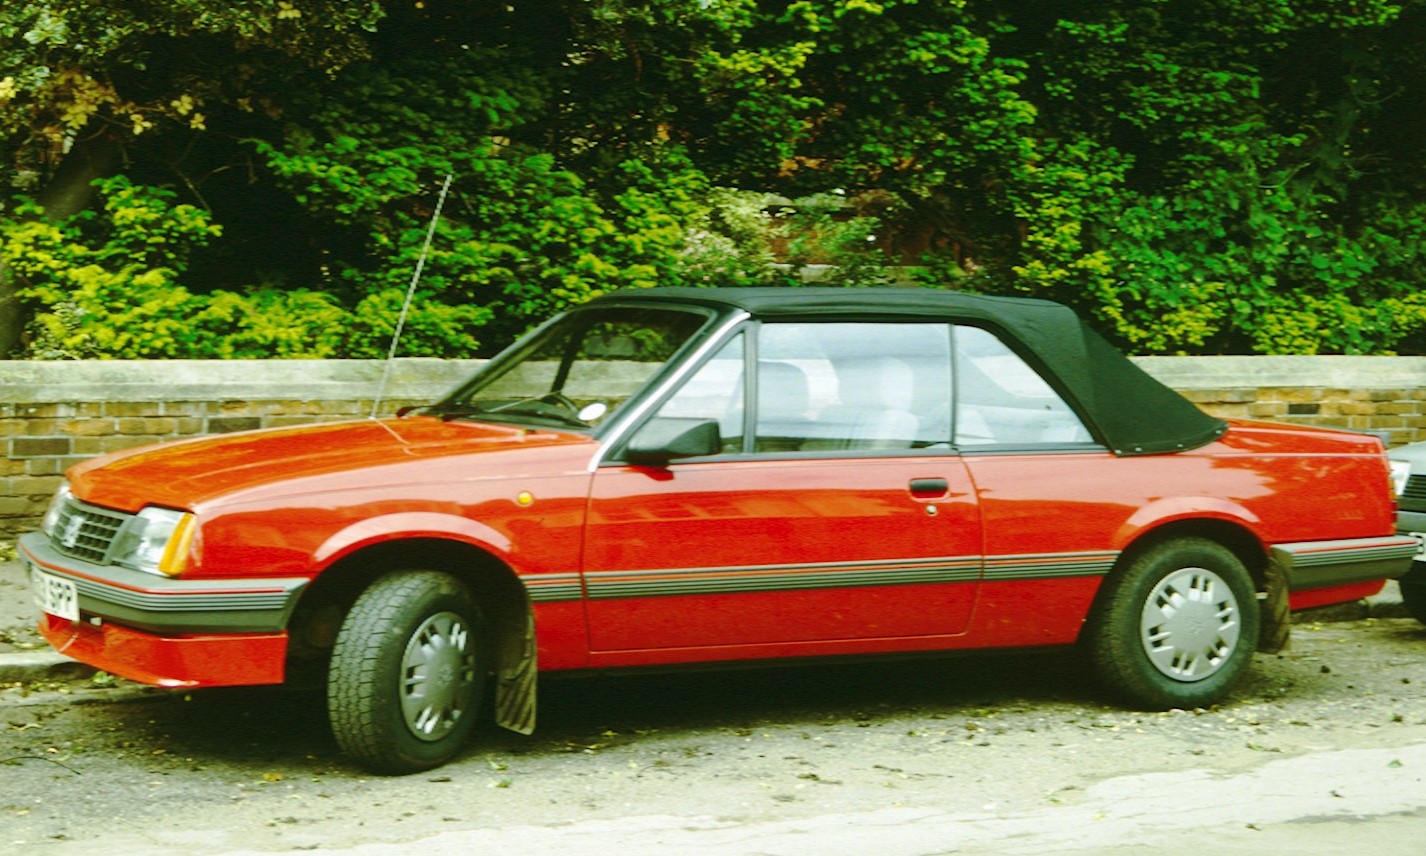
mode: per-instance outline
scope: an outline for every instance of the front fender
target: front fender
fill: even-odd
[[[383,542],[416,538],[435,538],[458,541],[497,555],[509,555],[513,546],[507,535],[483,523],[461,516],[436,512],[412,511],[393,513],[362,519],[332,534],[314,551],[313,562],[318,568],[323,568],[362,548]]]
[[[496,642],[493,656],[496,669],[495,694],[495,721],[500,726],[522,734],[529,734],[534,730],[538,671],[536,638],[528,590],[512,577],[509,588],[488,578],[482,584],[478,578],[471,580],[487,597],[482,606],[492,621]],[[323,569],[362,549],[384,543],[415,539],[436,539],[469,545],[489,554],[508,558],[513,544],[506,535],[489,526],[462,516],[437,512],[398,512],[360,520],[334,533],[314,552],[314,564]]]

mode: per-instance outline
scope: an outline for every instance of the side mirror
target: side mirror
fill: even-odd
[[[625,449],[624,457],[632,464],[659,466],[676,459],[714,455],[722,452],[722,441],[718,421],[712,419],[673,417],[659,417],[651,420],[640,428],[630,440]]]

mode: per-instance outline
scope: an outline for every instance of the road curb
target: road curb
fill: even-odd
[[[88,680],[97,670],[87,664],[81,663],[55,651],[22,652],[0,653],[0,683],[27,683],[39,681],[59,681]]]

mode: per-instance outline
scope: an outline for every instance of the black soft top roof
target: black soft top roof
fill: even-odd
[[[925,320],[939,318],[993,328],[1005,334],[1010,344],[1052,380],[1100,439],[1117,455],[1153,454],[1199,447],[1215,440],[1226,431],[1226,423],[1201,411],[1186,399],[1150,376],[1096,333],[1064,305],[1041,299],[985,296],[930,288],[849,288],[789,287],[781,288],[658,288],[622,291],[594,299],[593,304],[620,302],[695,304],[727,311],[742,310],[756,317],[783,320],[794,319]]]

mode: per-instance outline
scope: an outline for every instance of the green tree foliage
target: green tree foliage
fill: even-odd
[[[26,302],[31,356],[382,356],[447,175],[453,180],[402,342],[403,354],[486,354],[556,310],[610,289],[660,284],[800,284],[810,277],[846,285],[912,280],[928,286],[1047,296],[1073,305],[1128,348],[1145,353],[1426,353],[1426,185],[1426,0],[1109,0],[1099,3],[1016,3],[1000,0],[520,0],[497,4],[454,2],[47,0],[0,13],[0,180],[26,195],[0,210],[0,282]]]
[[[83,212],[57,224],[24,207],[19,218],[2,225],[4,261],[21,287],[21,294],[40,306],[32,322],[31,355],[42,359],[195,357],[200,358],[331,356],[340,354],[345,331],[354,321],[329,295],[303,290],[261,290],[246,294],[219,291],[200,296],[190,291],[179,279],[192,253],[220,238],[222,230],[204,210],[176,202],[174,192],[132,185],[123,175],[98,182],[103,209]]]
[[[1018,7],[1011,36],[1037,58],[1025,91],[1041,106],[1041,156],[1015,190],[1017,214],[1026,225],[1026,251],[1012,268],[1016,288],[1063,299],[1096,316],[1133,348],[1150,352],[1367,353],[1423,345],[1423,301],[1415,294],[1425,272],[1422,151],[1402,136],[1420,117],[1426,18],[1421,3],[1225,2],[1201,4],[1121,2],[1088,5],[1072,19]]]
[[[93,205],[92,182],[144,162],[162,164],[165,184],[178,175],[191,195],[198,191],[188,172],[172,169],[183,160],[185,147],[208,133],[210,117],[223,110],[248,115],[275,108],[281,90],[275,81],[301,74],[330,75],[367,52],[366,36],[382,13],[374,0],[34,0],[0,7],[0,183],[31,194],[33,201],[0,209],[0,217],[64,220]],[[8,355],[18,347],[25,318],[11,271],[0,262],[0,355]]]

